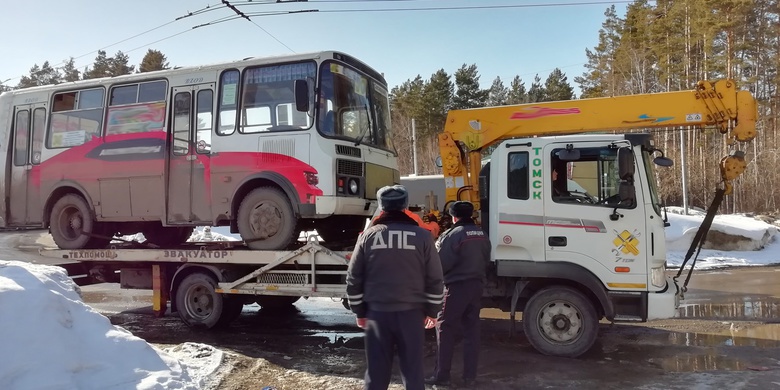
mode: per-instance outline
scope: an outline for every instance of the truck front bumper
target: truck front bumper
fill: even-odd
[[[676,283],[671,277],[667,277],[667,288],[665,291],[656,293],[652,292],[648,293],[647,316],[647,320],[672,318],[677,316],[681,293],[679,288]]]

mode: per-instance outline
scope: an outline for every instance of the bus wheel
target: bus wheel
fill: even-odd
[[[287,198],[280,190],[270,187],[262,187],[254,190],[245,196],[241,203],[238,211],[237,222],[239,233],[248,247],[255,250],[274,250],[285,249],[295,237],[297,219]]]
[[[533,295],[529,300],[523,312],[522,320],[525,333],[529,342],[536,350],[545,355],[575,358],[588,351],[594,343],[598,334],[598,319],[592,303],[581,292],[569,287],[558,286],[543,289]]]
[[[257,304],[264,308],[271,309],[288,307],[292,305],[301,298],[298,296],[285,296],[263,295],[259,295],[255,300]]]
[[[90,234],[99,234],[94,216],[86,201],[80,195],[72,194],[67,194],[55,202],[50,215],[50,229],[53,239],[59,248],[64,249],[78,249],[89,248],[91,244],[97,244],[99,240],[94,239]]]
[[[215,292],[217,282],[212,276],[202,272],[196,272],[186,276],[179,284],[174,294],[180,318],[189,326],[195,328],[218,328],[226,326],[239,315],[244,303],[239,299],[225,296]]]

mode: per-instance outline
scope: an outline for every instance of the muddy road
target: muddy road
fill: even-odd
[[[492,310],[482,310],[482,355],[478,388],[493,389],[595,388],[604,389],[700,389],[780,388],[780,266],[700,272],[693,277],[678,319],[631,325],[601,324],[599,341],[590,352],[577,360],[541,356],[527,343],[519,322],[515,334],[510,334],[510,323],[507,314]],[[212,345],[231,352],[230,373],[219,388],[230,389],[259,388],[272,385],[279,389],[359,389],[364,368],[363,337],[354,324],[354,317],[337,302],[326,299],[301,300],[288,310],[265,310],[255,305],[245,306],[243,313],[229,329],[221,331],[194,331],[185,327],[175,315],[155,319],[151,312],[149,293],[118,290],[114,284],[84,287],[84,300],[108,316],[112,322],[155,344],[168,345],[190,341]],[[429,373],[433,367],[436,337],[429,333],[426,362]],[[456,354],[453,375],[458,379],[460,355]],[[400,377],[396,377],[396,388],[400,388]],[[457,379],[450,388],[459,388]]]
[[[678,318],[641,324],[617,325],[602,323],[597,345],[577,360],[538,355],[525,339],[520,322],[512,335],[507,313],[483,309],[480,371],[477,388],[492,389],[740,389],[745,388],[780,389],[780,266],[698,272],[693,276]],[[188,329],[175,314],[156,319],[151,312],[151,293],[147,291],[121,290],[114,283],[83,287],[84,300],[112,321],[151,343],[165,347],[186,342],[209,344],[229,352],[220,389],[261,389],[267,385],[280,389],[361,389],[364,366],[363,335],[354,324],[354,316],[339,303],[328,299],[302,299],[287,310],[266,310],[254,305],[245,306],[242,315],[225,331],[204,331]],[[22,238],[0,234],[0,258],[45,262],[31,252],[43,243],[32,233],[24,233]],[[430,332],[426,346],[426,369],[432,372],[436,337]],[[456,349],[452,388],[459,388],[460,350]],[[402,389],[399,375],[395,375],[392,389]]]

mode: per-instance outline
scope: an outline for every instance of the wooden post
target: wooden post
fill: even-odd
[[[167,309],[168,291],[166,280],[165,268],[158,264],[152,265],[153,279],[153,312],[156,317],[163,317]]]

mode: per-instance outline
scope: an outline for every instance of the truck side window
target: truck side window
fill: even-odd
[[[508,160],[507,195],[509,199],[528,200],[529,198],[529,168],[528,164],[529,160],[529,154],[526,152],[516,152],[508,154]]]
[[[560,203],[572,203],[616,207],[620,202],[618,187],[620,181],[618,173],[617,154],[617,149],[610,147],[602,147],[598,148],[580,148],[580,159],[575,161],[562,161],[556,157],[558,150],[552,151],[552,170],[550,180],[551,185],[550,190],[553,201]],[[620,207],[632,207],[627,204]]]

